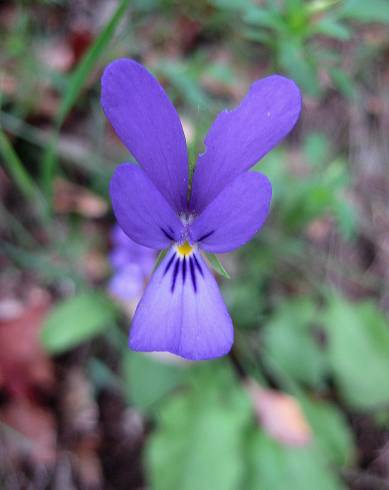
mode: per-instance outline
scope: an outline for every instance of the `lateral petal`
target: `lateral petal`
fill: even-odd
[[[198,242],[200,247],[208,252],[219,253],[229,252],[248,242],[259,230],[264,223],[269,213],[272,193],[271,183],[265,175],[257,172],[244,172],[228,185],[218,195],[203,211],[190,226],[190,234],[193,242]]]
[[[172,209],[163,196],[140,167],[132,164],[123,164],[118,166],[110,182],[110,193],[113,209],[117,220],[121,228],[134,242],[150,248],[161,249],[168,247],[171,243],[180,241],[183,228],[182,224],[176,212]]]

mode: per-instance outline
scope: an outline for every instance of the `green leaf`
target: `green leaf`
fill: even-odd
[[[329,68],[329,72],[332,81],[335,86],[343,95],[351,100],[355,100],[357,95],[357,91],[353,81],[345,71],[335,67]]]
[[[300,12],[306,8],[306,5],[304,5],[305,1],[303,0],[284,0],[284,3],[287,11],[291,14]]]
[[[249,9],[245,15],[244,19],[247,23],[262,27],[268,28],[279,32],[286,31],[287,27],[283,18],[283,16],[276,12],[271,11],[262,7],[256,7],[256,6]]]
[[[100,392],[105,389],[110,389],[115,388],[122,391],[122,384],[121,380],[115,372],[103,361],[95,357],[91,357],[87,362],[87,371],[88,377],[92,384],[96,395]]]
[[[338,15],[344,18],[367,22],[376,22],[385,23],[389,22],[389,15],[388,0],[347,0],[343,3]]]
[[[258,30],[247,28],[249,29],[244,29],[242,32],[244,38],[245,38],[249,41],[253,41],[269,47],[270,49],[274,49],[274,40],[273,36],[269,33],[263,30]]]
[[[51,190],[52,178],[55,172],[57,162],[56,153],[56,149],[58,138],[58,132],[67,115],[77,99],[88,77],[110,41],[120,21],[128,8],[129,0],[121,0],[117,8],[114,12],[112,16],[94,42],[88,50],[75,70],[72,74],[68,83],[66,92],[60,104],[56,119],[56,124],[57,130],[54,134],[48,146],[43,158],[43,163],[42,172],[43,182],[50,196]]]
[[[251,0],[241,0],[237,3],[236,0],[210,0],[210,3],[216,7],[220,9],[226,10],[235,11],[238,13],[252,7],[252,5]]]
[[[313,326],[316,316],[317,306],[308,299],[299,298],[284,303],[278,306],[274,315],[262,330],[264,349],[276,362],[276,363],[296,381],[304,382],[312,386],[321,386],[327,369],[325,354],[314,337]]]
[[[225,269],[219,259],[215,254],[209,253],[205,253],[207,259],[209,263],[216,272],[222,276],[227,279],[230,279],[231,277],[227,271]]]
[[[293,176],[289,176],[289,182],[294,182],[288,193],[281,196],[281,207],[279,213],[280,220],[285,228],[294,232],[305,227],[314,219],[328,213],[332,209],[341,184],[340,179],[344,177],[344,173],[336,173],[337,167],[332,165],[327,167],[322,174],[312,175],[310,179],[298,180]]]
[[[313,443],[306,447],[291,447],[283,446],[258,430],[253,434],[249,449],[249,480],[245,488],[263,490],[283,490],[287,489],[300,490],[345,490],[337,476],[332,472],[318,447]]]
[[[316,34],[320,34],[336,39],[343,41],[349,40],[351,36],[351,31],[348,27],[333,19],[329,17],[324,17],[315,25],[314,25],[313,29]]]
[[[321,89],[318,74],[317,62],[313,56],[311,56],[306,46],[302,45],[300,42],[294,41],[287,37],[284,39],[280,40],[278,48],[278,62],[281,68],[287,72],[301,87],[306,94],[316,97],[320,95]]]
[[[111,301],[105,296],[99,293],[91,292],[85,292],[64,301],[55,306],[48,316],[43,326],[41,334],[41,340],[46,350],[51,353],[57,354],[66,351],[95,336],[107,330],[115,319],[116,309]]]
[[[123,374],[128,401],[143,411],[149,411],[154,408],[156,403],[160,401],[165,395],[184,382],[186,375],[186,364],[179,361],[174,362],[167,360],[163,361],[149,355],[133,352],[127,352],[123,359]]]
[[[239,319],[239,328],[257,328],[262,316],[265,307],[263,298],[261,294],[261,290],[256,283],[252,281],[245,274],[243,279],[226,282],[223,286],[223,296],[230,312],[233,318]],[[258,268],[256,273],[260,274],[260,270]],[[265,266],[269,267],[269,261]]]
[[[336,408],[336,406],[329,403],[316,400],[312,400],[307,397],[296,395],[299,401],[314,433],[315,439],[318,445],[331,463],[340,466],[346,466],[352,461],[355,455],[354,441],[352,432],[342,412]]]
[[[198,490],[202,489],[223,490],[235,490],[239,488],[243,474],[245,461],[242,451],[246,429],[251,419],[251,412],[249,400],[233,375],[228,364],[213,362],[194,367],[190,388],[179,396],[169,399],[160,411],[157,429],[150,437],[146,451],[148,471],[152,490]]]
[[[303,146],[303,152],[307,159],[310,165],[314,167],[324,167],[325,164],[328,163],[329,155],[329,144],[328,140],[324,134],[316,132],[312,132],[307,135],[304,139]]]
[[[368,302],[352,304],[338,297],[332,297],[327,311],[324,317],[324,323],[328,336],[328,359],[334,375],[336,384],[341,395],[350,406],[362,410],[378,408],[382,405],[389,403],[389,334],[388,321],[373,303]]]
[[[200,107],[205,109],[211,105],[213,101],[208,96],[205,91],[201,88],[200,79],[204,69],[205,61],[200,55],[199,59],[192,59],[191,62],[187,61],[173,61],[166,59],[159,61],[155,68],[157,75],[167,78],[177,94],[179,94],[188,104],[197,109]]]
[[[355,207],[350,203],[345,200],[343,196],[341,196],[334,199],[333,206],[333,211],[341,234],[344,239],[349,240],[354,236],[356,231],[358,227],[358,216]]]

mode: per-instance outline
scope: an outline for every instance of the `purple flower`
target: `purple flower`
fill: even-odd
[[[111,238],[113,249],[110,258],[111,265],[115,270],[131,263],[139,265],[140,269],[144,276],[147,276],[151,273],[156,255],[154,250],[139,244],[130,239],[122,230],[119,225],[115,225],[112,231]]]
[[[206,151],[199,156],[193,178],[190,198],[188,198],[188,158],[185,138],[178,115],[158,81],[141,65],[132,60],[121,59],[109,64],[102,77],[102,106],[117,134],[139,164],[123,164],[118,167],[111,180],[110,191],[114,212],[121,227],[132,240],[144,246],[156,249],[171,248],[153,275],[135,312],[128,345],[135,351],[167,351],[192,360],[209,359],[225,355],[231,348],[233,341],[233,326],[216,282],[201,255],[200,250],[217,253],[229,252],[248,242],[264,223],[269,212],[271,197],[271,185],[266,176],[248,170],[287,135],[298,119],[301,107],[300,93],[294,82],[276,74],[255,82],[239,107],[231,111],[223,111],[216,119],[205,140]]]
[[[134,304],[133,301],[137,301],[141,296],[144,286],[144,282],[145,278],[139,266],[133,263],[130,263],[115,271],[108,285],[108,289],[113,296],[119,300],[126,303],[130,302],[132,308]]]
[[[112,251],[110,255],[110,260],[114,273],[109,283],[108,288],[112,295],[125,302],[137,300],[141,297],[146,279],[150,274],[152,270],[155,257],[155,251],[138,244],[131,240],[121,229],[117,224],[113,229],[111,234],[112,246]]]

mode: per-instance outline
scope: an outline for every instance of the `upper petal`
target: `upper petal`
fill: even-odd
[[[182,127],[177,112],[158,81],[141,65],[130,59],[120,59],[113,62],[105,69],[102,79],[102,87],[101,102],[105,113],[119,137],[136,159],[159,190],[177,211],[181,211],[187,208],[188,166],[187,147]]]
[[[293,81],[278,75],[273,75],[258,81],[252,85],[249,92],[237,109],[220,113],[211,127],[205,140],[206,151],[199,156],[193,178],[190,208],[195,212],[200,213],[216,196],[225,186],[241,173],[252,166],[284,138],[294,126],[299,116],[301,109],[301,97],[299,89]]]
[[[154,351],[166,351],[191,360],[204,360],[222,356],[228,353],[233,343],[233,329],[232,322],[220,293],[217,283],[199,254],[195,253],[186,257],[180,257],[173,248],[167,255],[153,275],[138,306],[133,319],[130,333],[129,346],[134,350],[147,352]]]
[[[272,193],[271,183],[266,176],[257,172],[244,172],[228,185],[218,195],[190,225],[191,240],[198,243],[206,251],[217,253],[228,252],[248,242],[264,223],[269,213]]]
[[[166,200],[140,167],[132,164],[123,164],[118,166],[110,182],[110,193],[113,209],[117,220],[120,226],[127,235],[138,244],[157,249],[164,249],[172,242],[181,240],[183,226],[177,214],[172,209]]]

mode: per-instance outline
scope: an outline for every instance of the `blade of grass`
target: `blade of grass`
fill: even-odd
[[[56,281],[62,280],[66,277],[73,281],[76,287],[82,287],[85,283],[85,279],[77,266],[73,266],[59,261],[63,258],[57,256],[54,251],[48,248],[41,252],[36,251],[32,252],[24,248],[18,247],[4,240],[0,244],[0,253],[6,256],[17,266],[22,269],[33,271],[44,284],[51,284]]]
[[[84,56],[69,80],[68,87],[60,105],[55,122],[55,130],[46,149],[43,160],[42,169],[42,183],[51,203],[52,196],[52,182],[56,171],[57,163],[57,146],[60,129],[67,115],[76,101],[84,85],[87,78],[110,41],[119,23],[126,11],[130,0],[121,0],[117,8],[110,19],[94,42]]]
[[[158,268],[160,264],[167,254],[169,250],[170,249],[165,249],[160,251],[157,258],[153,268],[153,272]]]
[[[57,118],[57,123],[60,127],[69,112],[77,98],[89,74],[93,68],[110,41],[115,31],[118,24],[122,18],[126,11],[130,0],[122,0],[109,21],[86,53],[82,60],[75,71],[72,75],[70,80],[68,89],[61,103]]]
[[[41,213],[46,206],[44,199],[34,181],[24,167],[19,157],[2,129],[0,127],[0,152],[8,172],[25,198],[35,206]]]
[[[0,221],[3,227],[13,234],[17,242],[24,245],[24,246],[37,247],[38,243],[30,232],[16,216],[8,210],[2,202],[0,202]]]
[[[106,159],[103,162],[100,156],[101,154],[93,145],[83,145],[84,154],[78,151],[74,152],[72,146],[67,144],[65,140],[60,140],[57,149],[58,154],[64,163],[80,169],[94,175],[98,175],[105,179],[109,179],[117,163]],[[13,115],[0,110],[0,116],[3,128],[9,133],[34,145],[41,148],[46,148],[51,136],[48,132],[38,129]]]

